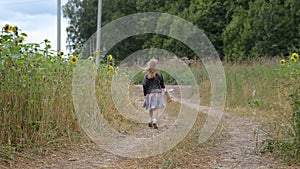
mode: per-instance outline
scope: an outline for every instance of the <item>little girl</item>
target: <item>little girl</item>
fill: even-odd
[[[156,67],[156,66],[158,62],[156,59],[152,59],[148,62],[148,66],[145,70],[147,73],[144,78],[143,81],[142,86],[143,84],[143,90],[145,98],[143,106],[147,110],[149,110],[149,114],[150,118],[149,127],[153,127],[158,130],[157,121],[158,113],[158,109],[160,109],[165,108],[166,104],[162,94],[165,89],[164,80],[162,74],[158,73]]]

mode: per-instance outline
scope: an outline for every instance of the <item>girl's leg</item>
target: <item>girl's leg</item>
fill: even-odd
[[[152,109],[153,111],[152,110],[153,114],[153,120],[152,120],[154,128],[158,129],[156,128],[158,128],[157,125],[158,109],[154,108],[156,109]]]
[[[153,119],[153,109],[150,109],[149,112],[150,120],[152,123]]]
[[[154,108],[156,109],[152,109],[152,111],[153,123],[156,123],[157,121],[158,113],[158,109]]]
[[[153,127],[153,123],[152,125],[153,121],[153,109],[150,109],[149,112],[150,122],[149,123],[149,127]]]

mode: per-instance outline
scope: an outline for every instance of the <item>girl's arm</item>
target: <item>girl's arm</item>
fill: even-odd
[[[145,97],[147,94],[148,87],[147,84],[147,75],[145,75],[145,76],[142,83],[143,87],[143,92]]]
[[[162,89],[165,89],[165,86],[163,76],[162,74],[159,74],[161,78],[160,79],[160,85]]]

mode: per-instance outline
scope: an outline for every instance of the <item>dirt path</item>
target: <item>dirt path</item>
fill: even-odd
[[[219,138],[223,141],[220,141],[218,146],[212,149],[218,153],[216,157],[212,164],[213,167],[228,168],[253,169],[283,168],[293,168],[283,163],[278,160],[266,155],[262,156],[257,154],[256,151],[260,148],[262,141],[267,138],[266,134],[259,130],[259,125],[254,124],[253,122],[248,119],[241,118],[233,116],[229,114],[225,114],[223,117],[224,124],[222,127],[221,135]]]
[[[289,166],[278,160],[266,155],[262,156],[255,153],[260,143],[268,137],[263,132],[259,131],[259,125],[256,124],[248,119],[237,117],[226,112],[223,116],[221,125],[218,132],[205,143],[197,151],[206,155],[202,155],[202,160],[194,158],[190,159],[190,168],[203,168],[226,169],[248,169],[291,168],[298,168],[296,167]],[[47,153],[49,154],[33,159],[23,159],[15,164],[10,164],[10,167],[5,167],[6,165],[0,166],[0,168],[36,168],[45,169],[49,168],[62,169],[77,169],[110,168],[140,168],[139,166],[135,166],[132,159],[122,157],[106,152],[93,143],[89,143],[67,148],[62,151]],[[160,120],[161,122],[159,132],[162,132],[167,129],[172,125],[174,119],[170,116],[166,114],[161,116]],[[154,134],[157,131],[145,127],[135,129],[136,136],[148,137]],[[208,107],[200,106],[201,112],[207,112]],[[194,107],[198,105],[190,105]]]

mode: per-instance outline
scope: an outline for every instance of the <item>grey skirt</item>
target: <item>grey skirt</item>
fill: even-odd
[[[161,92],[159,93],[151,93],[146,95],[143,106],[146,110],[158,108],[165,108],[166,106],[166,104],[162,93]]]

